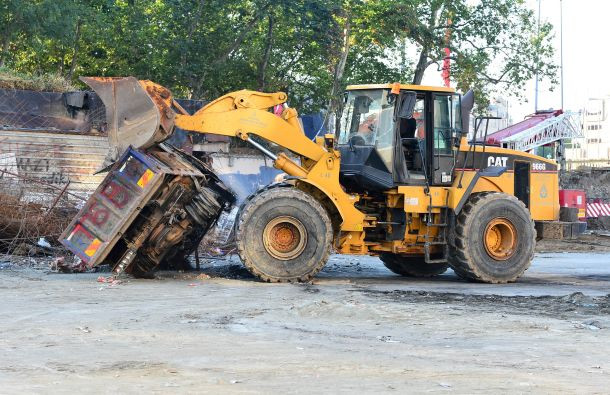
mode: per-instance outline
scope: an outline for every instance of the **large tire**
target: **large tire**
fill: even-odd
[[[407,256],[389,253],[381,253],[380,258],[384,265],[392,272],[403,276],[414,277],[429,277],[439,275],[445,272],[448,268],[448,264],[442,263],[426,263],[423,256]]]
[[[536,234],[533,221],[528,210],[524,204],[515,197],[504,193],[486,192],[472,195],[457,217],[453,237],[450,245],[449,264],[460,277],[470,280],[489,283],[503,283],[514,282],[529,268],[534,254]]]
[[[328,260],[332,239],[332,227],[328,214],[321,204],[310,195],[293,187],[283,187],[264,190],[248,200],[239,213],[236,228],[236,240],[238,253],[245,267],[254,275],[263,281],[272,282],[307,282],[322,269]]]

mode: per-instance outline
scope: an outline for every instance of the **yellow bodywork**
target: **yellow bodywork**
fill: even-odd
[[[346,90],[358,90],[381,89],[391,89],[394,87],[399,87],[400,90],[425,91],[455,93],[455,88],[419,85],[405,84],[362,84],[360,85],[351,85],[347,86]]]
[[[287,98],[285,93],[264,93],[246,90],[229,93],[208,104],[192,115],[175,113],[170,109],[175,103],[170,95],[155,95],[162,87],[150,81],[140,81],[143,87],[162,110],[161,115],[173,118],[173,122],[177,127],[194,132],[237,137],[247,140],[250,135],[259,136],[268,141],[301,156],[301,165],[297,164],[285,154],[279,154],[273,166],[298,179],[290,182],[303,189],[314,188],[325,196],[341,217],[340,230],[346,232],[362,232],[366,224],[366,216],[353,205],[360,199],[357,195],[346,194],[339,182],[340,158],[339,151],[324,145],[324,138],[314,142],[306,137],[299,122],[296,110],[284,106],[280,117],[268,111],[272,107],[284,105]]]
[[[301,164],[297,163],[281,152],[273,163],[275,167],[294,177],[288,181],[319,199],[336,219],[336,231],[335,246],[340,253],[358,254],[386,252],[422,254],[422,244],[416,245],[418,238],[437,235],[438,228],[428,229],[423,219],[428,212],[436,218],[427,218],[435,222],[440,221],[440,209],[434,208],[429,210],[429,206],[448,206],[455,210],[466,193],[495,191],[514,195],[514,174],[509,171],[497,177],[481,177],[470,192],[466,188],[475,175],[475,170],[456,171],[453,184],[445,187],[430,187],[427,194],[424,186],[400,186],[386,191],[388,208],[403,208],[407,216],[408,229],[403,240],[380,242],[365,242],[366,228],[377,226],[374,219],[356,208],[355,204],[365,197],[345,192],[339,181],[339,173],[341,161],[340,152],[333,147],[334,136],[328,135],[318,138],[315,143],[306,137],[298,120],[296,110],[286,107],[286,93],[264,93],[245,90],[229,93],[210,103],[192,115],[176,113],[172,110],[172,106],[181,110],[166,89],[149,81],[139,81],[160,110],[161,116],[184,130],[249,139],[252,134],[300,156]],[[559,216],[557,171],[544,173],[532,172],[530,181],[531,217],[537,220],[554,220]],[[485,147],[486,152],[508,154],[550,163],[555,162],[525,153],[493,147]],[[400,85],[400,89],[454,92],[451,88]],[[391,84],[349,86],[348,89],[391,89]],[[464,137],[458,150],[464,152],[471,150],[479,152],[484,148],[480,146],[470,147]],[[268,110],[275,106],[283,106],[280,117]]]

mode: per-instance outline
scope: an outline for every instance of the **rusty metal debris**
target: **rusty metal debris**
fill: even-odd
[[[234,202],[234,197],[207,166],[193,157],[169,145],[159,144],[145,150],[128,149],[114,165],[104,180],[60,237],[62,243],[91,267],[106,263],[112,266],[113,273],[117,276],[125,272],[141,277],[147,277],[163,263],[184,261],[198,246],[205,233],[213,226],[223,210],[228,209]]]
[[[15,173],[0,169],[0,213],[0,253],[30,256],[53,255],[62,249],[56,239],[69,222],[69,218],[77,211],[78,203],[82,204],[82,199],[67,190],[68,183],[61,187],[28,178]]]
[[[77,92],[55,93],[0,89],[0,254],[21,254],[16,259],[36,257],[53,271],[78,272],[90,269],[83,260],[77,259],[59,244],[58,237],[75,213],[84,206],[87,199],[104,178],[105,174],[93,174],[103,168],[110,147],[105,106],[95,92]],[[222,181],[234,188],[239,201],[272,179],[277,172],[260,156],[236,155],[227,159],[226,153],[213,160],[206,156],[206,163],[214,163],[214,171],[218,173]],[[219,223],[207,236],[204,245],[199,250],[203,258],[216,257],[232,253],[236,247],[228,235],[235,217],[235,209],[231,214],[225,213],[218,219]],[[192,155],[194,144],[202,143],[207,138],[202,135],[190,135],[177,129],[167,143]],[[189,218],[205,222],[199,211],[206,208],[206,194],[202,195],[183,207]],[[172,155],[157,149],[158,159],[167,163],[182,177],[189,177],[189,166],[183,167]],[[205,103],[192,100],[181,100],[176,106],[191,114]],[[222,150],[228,149],[227,138],[211,135],[207,142],[223,141]],[[179,265],[167,266],[164,262],[161,267],[187,269],[191,268],[186,260]],[[51,247],[45,247],[47,241]],[[39,240],[44,240],[41,246]]]

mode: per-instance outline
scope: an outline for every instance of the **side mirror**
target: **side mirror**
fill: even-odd
[[[462,130],[462,134],[468,135],[469,130],[469,126],[470,114],[474,105],[474,99],[475,101],[474,92],[470,90],[462,96],[461,101],[461,110]]]

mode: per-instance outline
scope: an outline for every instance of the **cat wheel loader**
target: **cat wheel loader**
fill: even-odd
[[[194,132],[230,136],[244,140],[272,160],[275,167],[286,173],[285,181],[268,186],[249,197],[239,208],[234,230],[238,253],[246,268],[264,282],[307,282],[325,266],[330,253],[376,255],[390,271],[405,276],[434,276],[452,268],[461,278],[488,283],[514,282],[528,268],[533,257],[536,237],[533,220],[557,220],[559,212],[557,163],[528,153],[488,146],[468,136],[468,122],[473,100],[471,93],[463,97],[451,88],[396,84],[347,86],[340,130],[311,140],[304,135],[295,110],[286,105],[286,93],[265,93],[243,90],[222,96],[190,116],[174,100],[169,90],[152,82],[126,78],[84,78],[106,105],[109,135],[116,154],[126,151],[112,169],[118,181],[114,191],[104,183],[93,197],[94,205],[111,206],[118,186],[135,192],[148,170],[154,176],[160,174],[158,186],[131,205],[137,212],[125,211],[105,233],[96,229],[96,217],[87,205],[64,233],[64,244],[93,264],[111,263],[116,272],[133,266],[132,273],[140,274],[153,270],[172,249],[188,254],[224,208],[233,202],[227,188],[199,163],[163,142],[177,127]],[[133,182],[124,181],[120,173],[130,162],[141,162],[131,170]]]

